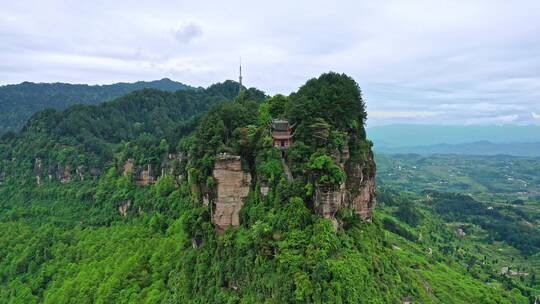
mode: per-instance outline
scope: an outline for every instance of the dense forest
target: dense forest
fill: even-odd
[[[58,110],[62,110],[74,104],[95,104],[110,100],[127,94],[134,91],[149,88],[172,92],[180,90],[187,90],[195,88],[167,79],[147,82],[141,81],[133,83],[119,83],[108,85],[80,85],[60,83],[37,83],[25,82],[20,84],[0,86],[0,135],[10,131],[18,131],[34,113],[47,108]]]
[[[329,218],[320,214],[317,204],[320,189],[337,192],[355,185],[350,172],[357,172],[363,180],[375,176],[372,151],[364,127],[367,114],[359,86],[353,79],[343,74],[327,73],[309,81],[289,96],[279,95],[269,97],[257,89],[238,90],[238,84],[230,81],[203,89],[172,92],[141,90],[100,105],[77,105],[62,111],[46,110],[36,113],[20,132],[3,135],[0,144],[0,303],[399,303],[409,298],[418,303],[533,303],[538,291],[538,282],[533,274],[522,280],[502,274],[495,266],[500,264],[501,253],[488,254],[477,248],[478,240],[460,237],[454,225],[461,219],[474,221],[476,226],[461,224],[468,233],[490,227],[483,226],[481,213],[472,211],[462,216],[447,206],[455,202],[476,205],[468,198],[440,193],[397,192],[385,187],[378,190],[378,206],[372,217],[364,218],[353,208],[344,206]],[[219,182],[214,173],[219,155],[238,155],[243,172],[250,177],[249,192],[239,214],[240,224],[218,233],[214,224],[215,198]],[[273,146],[270,125],[275,118],[286,119],[295,126],[294,143],[285,153]],[[491,238],[522,250],[525,256],[533,256],[538,247],[520,248],[517,244],[494,233]]]

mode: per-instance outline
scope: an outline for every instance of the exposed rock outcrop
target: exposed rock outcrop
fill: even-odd
[[[183,178],[183,174],[182,169],[187,160],[183,153],[171,153],[169,154],[164,154],[161,158],[161,165],[159,166],[150,163],[143,165],[145,166],[136,165],[135,160],[131,158],[127,159],[122,166],[121,170],[125,175],[132,174],[135,183],[140,186],[146,186],[155,183],[159,176],[172,175],[178,178],[179,180]]]
[[[35,177],[36,183],[38,186],[42,185],[46,180],[51,181],[56,180],[62,183],[68,183],[74,180],[84,181],[88,173],[95,179],[100,175],[100,171],[95,168],[91,168],[88,171],[86,166],[82,164],[76,166],[74,174],[73,175],[72,166],[68,164],[64,165],[53,162],[46,163],[40,158],[38,157],[33,160],[33,174]]]
[[[122,201],[118,207],[119,214],[123,217],[125,217],[126,216],[130,206],[131,206],[131,200],[125,200],[127,201]]]
[[[133,178],[136,184],[140,186],[146,186],[154,183],[156,179],[154,173],[152,164],[148,164],[142,167],[136,166],[134,160],[130,158],[125,161],[122,167],[123,172],[125,175],[129,174],[133,174]]]
[[[223,232],[228,226],[237,226],[240,224],[239,213],[250,190],[251,178],[250,174],[242,170],[241,160],[240,156],[223,153],[216,157],[213,173],[213,176],[217,184],[217,189],[212,206],[212,221],[219,233]]]
[[[126,160],[123,166],[123,173],[126,174],[126,175],[131,173],[132,171],[133,173],[134,165],[134,160],[130,158]]]
[[[341,184],[339,188],[336,189],[319,185],[315,185],[314,202],[315,211],[325,218],[335,221],[335,214],[338,210],[346,205],[346,199],[347,197],[344,184]]]
[[[69,183],[71,180],[71,168],[69,165],[61,166],[63,165],[58,165],[56,175],[57,179],[60,180],[61,183]]]
[[[262,184],[261,182],[260,188],[260,192],[262,196],[267,196],[269,192],[270,188],[267,182],[263,182]]]
[[[81,165],[80,165],[78,166],[77,166],[76,170],[76,174],[79,179],[79,180],[84,181],[85,166]]]
[[[41,175],[43,170],[42,161],[40,158],[35,158],[34,160],[33,173],[35,176],[36,180],[36,184],[40,187],[43,183]]]
[[[356,213],[362,218],[369,221],[373,215],[373,209],[376,201],[375,198],[375,180],[376,168],[372,152],[370,150],[360,161],[348,161],[344,169],[347,175],[346,185],[347,193],[347,202],[349,207],[355,210]]]
[[[336,151],[333,155],[334,160],[342,167],[346,174],[346,182],[336,187],[327,187],[315,184],[314,205],[316,211],[325,218],[331,219],[337,225],[335,214],[341,208],[346,207],[350,208],[364,220],[370,220],[372,217],[372,212],[375,202],[375,165],[372,152],[368,152],[359,160],[349,160],[350,156],[347,144],[342,151]]]
[[[160,172],[162,176],[171,175],[175,176],[180,179],[182,178],[182,169],[187,162],[187,157],[181,152],[179,153],[168,153],[163,156],[161,160],[162,163]]]
[[[152,164],[148,164],[139,170],[137,170],[135,178],[135,183],[138,185],[142,186],[146,186],[155,183],[156,179]]]

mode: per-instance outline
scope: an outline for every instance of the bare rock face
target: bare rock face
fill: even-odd
[[[140,186],[145,186],[156,183],[156,171],[160,172],[158,167],[157,171],[152,164],[147,164],[143,166],[135,166],[135,160],[130,158],[125,161],[122,167],[122,170],[125,175],[133,174],[134,183]]]
[[[147,164],[143,169],[137,172],[136,177],[136,184],[142,186],[146,186],[155,183],[156,179],[154,174],[153,167],[151,164]]]
[[[77,166],[76,170],[76,174],[79,179],[79,180],[84,181],[85,167],[86,166],[80,165],[78,166]]]
[[[350,162],[344,167],[347,174],[347,180],[346,182],[348,206],[353,209],[359,216],[365,220],[370,220],[373,215],[373,210],[375,203],[375,178],[376,168],[372,152],[370,152],[360,161]]]
[[[217,156],[214,167],[213,176],[217,183],[217,191],[215,199],[213,203],[212,221],[215,226],[218,233],[222,233],[228,226],[237,226],[240,224],[239,213],[250,190],[251,178],[250,174],[242,170],[241,165],[241,160],[240,156],[223,153]]]
[[[123,170],[124,174],[128,174],[132,172],[133,172],[134,166],[134,160],[130,158],[126,160],[123,166]]]
[[[340,208],[347,207],[352,208],[363,220],[370,220],[372,217],[372,212],[375,202],[375,165],[371,151],[360,160],[356,161],[349,161],[349,151],[347,147],[342,152],[336,151],[333,155],[334,160],[343,168],[347,175],[345,183],[333,188],[326,187],[319,185],[315,185],[314,204],[316,211],[325,218],[330,219],[337,225],[335,214]]]
[[[33,172],[35,176],[36,180],[36,184],[39,186],[41,186],[43,182],[42,181],[41,175],[43,170],[42,160],[39,158],[35,158],[34,161]]]
[[[131,200],[126,200],[128,201],[122,201],[118,207],[119,214],[123,217],[125,217],[126,216],[130,206],[131,206]]]
[[[57,174],[58,181],[59,179],[61,183],[69,183],[71,180],[71,167],[68,165],[64,166],[58,165]]]
[[[172,175],[178,178],[180,177],[182,164],[185,164],[187,161],[187,157],[181,152],[177,153],[169,153],[162,156],[161,163],[162,163],[161,167],[161,171],[160,173],[162,177],[166,175]]]
[[[268,184],[266,183],[261,183],[260,188],[261,195],[264,197],[268,195],[270,189]]]
[[[335,189],[322,186],[316,184],[314,196],[315,208],[318,213],[325,218],[332,219],[337,211],[341,208],[345,206],[346,202],[346,193],[345,188],[343,183],[339,188]]]

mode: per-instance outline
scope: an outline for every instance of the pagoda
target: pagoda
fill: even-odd
[[[290,125],[289,121],[284,119],[274,119],[271,124],[273,143],[274,147],[282,149],[287,149],[292,145],[293,141],[293,127],[295,126]]]

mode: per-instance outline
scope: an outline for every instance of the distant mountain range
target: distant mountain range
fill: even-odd
[[[151,88],[172,92],[180,90],[188,90],[196,88],[165,78],[160,80],[145,82],[147,81],[140,81],[133,83],[117,83],[109,85],[94,85],[78,84],[56,83],[40,83],[24,82],[20,84],[0,86],[0,135],[8,131],[15,131],[21,128],[32,115],[36,112],[47,108],[51,108],[59,110],[65,109],[71,105],[76,104],[95,104],[114,99],[140,89]]]
[[[526,126],[512,125],[491,125],[481,126],[475,125],[457,126],[435,125],[395,124],[397,125],[391,125],[371,127],[367,127],[367,135],[374,143],[376,147],[394,148],[399,147],[411,147],[431,145],[435,145],[443,143],[450,144],[457,144],[474,143],[480,141],[487,141],[498,144],[511,143],[525,143],[540,142],[540,125],[530,125]]]
[[[430,154],[457,154],[480,155],[498,155],[503,154],[517,156],[540,156],[540,126],[534,125],[523,126],[515,125],[502,125],[480,126],[475,125],[463,126],[428,125],[408,125],[392,125],[372,127],[367,129],[367,135],[374,143],[374,150],[380,153],[395,154],[412,153],[425,155]]]
[[[384,154],[418,154],[422,155],[437,154],[451,154],[474,155],[507,155],[533,157],[540,157],[540,142],[528,143],[493,143],[489,141],[477,141],[477,142],[457,144],[438,144],[421,146],[399,147],[377,147],[375,144],[375,151]]]

